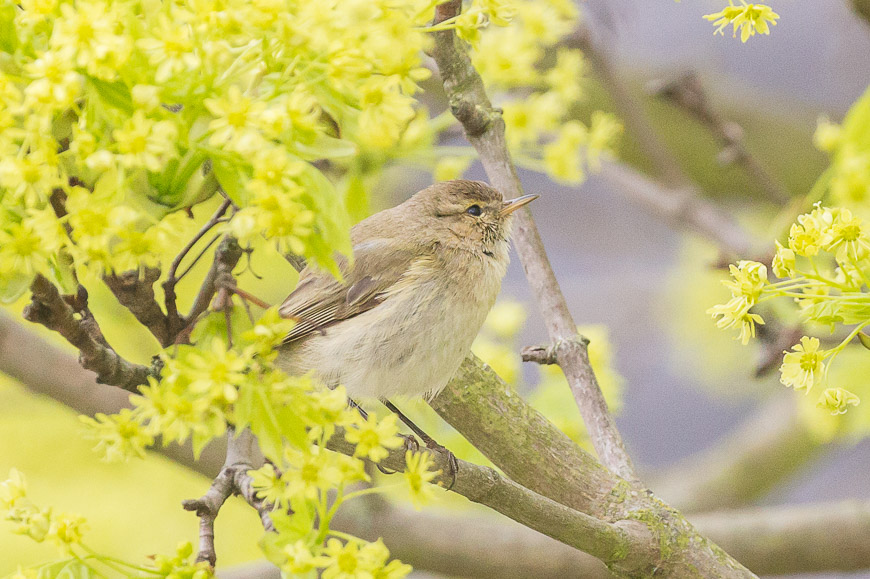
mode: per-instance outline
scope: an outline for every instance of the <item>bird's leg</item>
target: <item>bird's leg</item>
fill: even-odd
[[[368,420],[368,414],[357,402],[350,398],[348,398],[348,406],[356,409],[359,413],[363,420]]]
[[[382,400],[385,406],[399,417],[400,420],[412,430],[426,445],[428,449],[444,451],[447,455],[448,463],[451,478],[451,482],[447,489],[450,490],[456,482],[456,478],[459,468],[458,460],[452,452],[438,443],[405,415],[392,403],[388,400]]]
[[[350,398],[348,398],[348,406],[356,409],[359,413],[363,420],[368,420],[368,414],[357,402]],[[396,471],[391,471],[376,463],[378,470],[382,473],[387,475],[396,474]]]

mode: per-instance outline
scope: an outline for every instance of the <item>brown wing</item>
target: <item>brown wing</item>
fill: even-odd
[[[278,311],[282,317],[297,319],[297,323],[285,338],[284,343],[289,343],[324,329],[337,322],[354,316],[374,308],[385,299],[384,293],[403,277],[415,261],[414,252],[409,249],[397,248],[392,239],[375,239],[366,241],[354,246],[354,265],[349,267],[345,258],[339,258],[339,265],[345,280],[338,281],[328,273],[307,267],[300,273],[300,280],[296,288],[285,300]]]

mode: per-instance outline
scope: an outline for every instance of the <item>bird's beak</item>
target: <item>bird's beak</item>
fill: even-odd
[[[512,213],[521,207],[533,201],[540,196],[536,194],[529,194],[505,202],[499,213],[500,217],[504,217]]]

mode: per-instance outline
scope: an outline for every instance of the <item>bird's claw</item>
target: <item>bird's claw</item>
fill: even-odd
[[[407,450],[415,453],[419,451],[420,445],[416,438],[412,435],[403,435],[404,443],[404,448]]]
[[[447,457],[448,473],[451,479],[450,484],[446,487],[446,490],[451,490],[455,484],[459,468],[458,460],[452,451],[441,445],[434,440],[430,439],[427,443],[427,447],[431,450],[446,453]]]

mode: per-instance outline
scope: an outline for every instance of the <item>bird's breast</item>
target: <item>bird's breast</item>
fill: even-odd
[[[385,294],[383,302],[375,308],[329,327],[323,335],[314,335],[288,353],[297,360],[290,364],[295,373],[313,370],[330,386],[344,384],[351,397],[387,398],[397,396],[434,395],[445,386],[469,351],[470,347],[499,291],[506,264],[487,256],[458,256],[454,261],[422,260]]]

